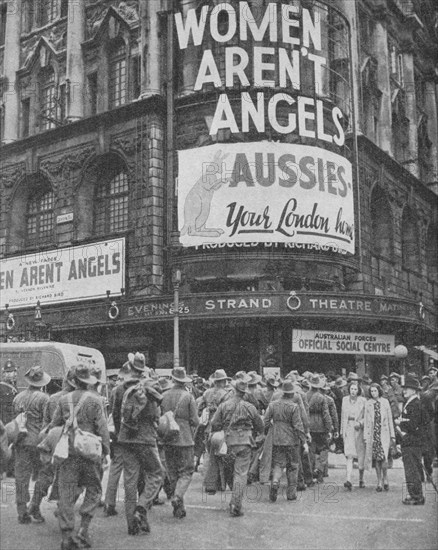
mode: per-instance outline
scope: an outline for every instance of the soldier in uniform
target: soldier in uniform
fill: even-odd
[[[422,452],[425,434],[425,428],[429,419],[425,417],[425,412],[422,407],[418,394],[420,387],[418,379],[413,375],[407,374],[402,388],[404,397],[406,401],[402,410],[401,416],[395,420],[401,439],[401,444],[402,456],[405,472],[405,477],[407,488],[409,494],[403,500],[403,504],[410,505],[423,505],[425,502],[422,489]]]
[[[14,417],[14,413],[13,400],[17,394],[16,383],[17,372],[14,364],[11,360],[7,360],[3,369],[0,384],[0,420],[5,425],[12,421]],[[9,478],[14,476],[14,461],[15,452],[13,448],[11,453],[7,453],[9,457],[5,466],[6,474]]]
[[[164,442],[164,450],[171,491],[173,495],[171,499],[174,517],[181,519],[187,515],[184,505],[184,496],[191,482],[194,471],[194,435],[196,428],[199,424],[198,409],[193,395],[187,390],[185,385],[191,381],[184,368],[177,367],[172,370],[173,387],[164,394],[162,404],[162,414],[172,410],[176,420],[181,430],[174,440]]]
[[[16,500],[19,524],[29,524],[33,520],[38,523],[45,522],[38,506],[32,506],[27,510],[27,503],[30,499],[29,486],[31,475],[37,476],[41,466],[38,449],[39,437],[43,425],[44,411],[50,396],[40,390],[50,382],[51,378],[40,366],[34,366],[27,371],[24,378],[29,385],[27,389],[19,393],[15,398],[13,402],[15,414],[25,413],[26,417],[25,431],[20,434],[15,446],[16,455],[15,460]],[[35,501],[42,501],[37,494]]]
[[[273,423],[272,477],[270,496],[272,502],[276,501],[281,477],[284,468],[286,468],[287,478],[287,500],[297,500],[297,484],[300,455],[300,443],[304,446],[305,451],[308,452],[308,447],[299,408],[292,400],[295,390],[293,383],[289,380],[285,380],[282,387],[282,397],[278,400],[270,403],[264,418],[265,434]]]
[[[62,534],[61,550],[71,550],[78,547],[78,543],[86,547],[91,547],[91,542],[88,529],[95,512],[99,505],[102,493],[101,476],[101,461],[88,459],[78,454],[73,445],[73,436],[71,433],[68,457],[59,464],[59,488],[58,519]],[[90,368],[86,365],[80,364],[75,367],[74,382],[77,388],[60,398],[51,426],[61,426],[72,422],[70,406],[71,399],[74,407],[79,406],[76,417],[79,429],[101,437],[102,443],[102,453],[106,458],[110,453],[109,442],[109,436],[105,414],[101,398],[89,389],[97,384],[97,378],[91,375]],[[83,484],[86,488],[85,495],[79,511],[81,518],[81,523],[76,539],[73,534],[75,523],[75,512],[74,508],[77,497],[77,488]]]
[[[252,431],[262,435],[264,431],[263,421],[254,406],[243,399],[248,390],[248,383],[242,379],[237,379],[234,384],[234,396],[220,405],[215,414],[212,421],[212,432],[224,430],[226,434],[226,441],[229,453],[234,457],[233,493],[230,505],[230,515],[234,517],[243,516],[242,503],[243,493],[247,485],[247,477],[251,459]]]
[[[137,535],[150,532],[147,513],[160,489],[162,482],[162,465],[160,461],[157,443],[157,428],[159,416],[159,405],[162,399],[161,394],[152,387],[153,379],[144,376],[146,370],[144,354],[136,353],[131,366],[131,377],[118,387],[114,396],[113,415],[117,438],[117,442],[122,454],[125,491],[125,511],[129,535]]]

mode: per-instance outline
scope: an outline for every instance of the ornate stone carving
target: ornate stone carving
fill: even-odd
[[[124,1],[120,2],[116,9],[125,20],[129,22],[135,22],[139,20],[138,9],[138,1],[134,0]]]
[[[81,168],[84,164],[95,152],[95,147],[90,145],[64,152],[56,156],[44,157],[40,159],[39,168],[53,179],[61,178],[68,178],[72,172]]]
[[[87,38],[92,38],[99,27],[105,16],[108,10],[108,5],[105,3],[96,3],[86,9]]]
[[[20,177],[24,176],[26,167],[25,162],[22,162],[11,165],[1,166],[0,175],[0,188],[9,188],[13,187]]]
[[[133,131],[122,133],[111,137],[111,149],[119,150],[125,154],[123,155],[129,156],[133,155],[139,148],[140,142],[139,136]]]

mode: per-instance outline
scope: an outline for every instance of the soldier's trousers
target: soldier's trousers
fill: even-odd
[[[48,453],[43,455],[44,461],[42,461],[42,465],[39,471],[38,476],[34,486],[34,491],[31,500],[30,507],[40,508],[39,507],[43,498],[47,495],[48,491],[54,480],[55,475],[54,466],[51,461],[51,457]],[[41,458],[41,452],[40,455]]]
[[[35,478],[38,474],[41,467],[40,454],[36,446],[19,445],[16,447],[15,466],[16,505],[18,514],[23,516],[27,511],[27,504],[30,499],[29,486],[32,475]]]
[[[414,499],[420,499],[423,497],[422,484],[422,451],[421,446],[415,447],[402,447],[402,456],[405,473],[405,479],[409,495]]]
[[[312,484],[313,480],[313,476],[310,461],[309,453],[305,453],[303,445],[300,445],[299,469],[298,470],[298,484],[302,486],[306,484],[307,485]]]
[[[274,445],[272,455],[272,482],[279,484],[284,468],[286,468],[287,482],[287,498],[291,499],[296,497],[299,459],[299,445],[289,446],[278,446]]]
[[[191,482],[194,471],[194,446],[182,447],[165,445],[164,449],[168,475],[170,483],[170,490],[171,494],[183,500],[185,494]]]
[[[248,473],[251,459],[251,447],[248,445],[234,445],[229,447],[229,452],[235,457],[234,464],[233,487],[233,492],[231,502],[236,508],[240,510],[242,506],[242,502],[244,491],[246,490]]]
[[[321,479],[323,474],[325,470],[325,466],[328,461],[328,453],[329,449],[328,445],[328,441],[326,433],[315,432],[311,432],[311,436],[312,440],[309,446],[310,454],[310,459],[312,471],[318,470],[319,474],[319,479]]]
[[[135,444],[127,444],[121,443],[123,459],[123,469],[125,493],[125,510],[128,529],[132,528],[134,524],[133,518],[136,507],[140,506],[146,510],[149,509],[162,484],[162,466],[159,457],[158,450],[156,445]],[[141,486],[141,491],[138,496],[138,487]],[[139,481],[139,476],[143,476],[143,480]]]
[[[114,442],[112,446],[113,454],[112,456],[109,470],[107,487],[105,497],[105,502],[106,506],[110,506],[115,507],[116,503],[118,488],[121,475],[123,471],[123,452],[122,447],[118,442]]]
[[[79,511],[80,515],[91,519],[99,505],[102,493],[101,476],[101,463],[74,455],[69,457],[60,463],[58,473],[58,486],[59,494],[58,509],[59,513],[58,517],[60,527],[62,531],[73,531],[75,523],[75,514],[74,509],[75,503],[78,497],[78,487],[85,487],[85,495]]]

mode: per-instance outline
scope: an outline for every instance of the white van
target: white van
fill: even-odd
[[[0,343],[0,367],[3,368],[8,360],[12,361],[17,369],[17,389],[20,391],[28,386],[24,379],[24,375],[28,369],[38,364],[53,378],[45,390],[51,394],[61,389],[62,380],[70,367],[82,363],[101,370],[102,374],[100,380],[104,388],[106,384],[106,376],[105,361],[101,352],[96,349],[77,345],[54,342],[18,342],[14,343]]]

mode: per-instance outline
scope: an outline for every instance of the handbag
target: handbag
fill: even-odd
[[[160,438],[166,441],[170,441],[178,436],[180,432],[180,427],[175,418],[177,410],[185,395],[184,393],[178,401],[174,411],[171,410],[161,415],[157,429],[157,432]]]
[[[97,461],[101,459],[102,453],[102,441],[101,437],[79,428],[77,421],[77,413],[88,395],[88,392],[85,392],[80,399],[75,408],[73,408],[73,398],[72,393],[68,393],[68,401],[70,409],[70,418],[69,427],[71,427],[73,431],[73,448],[82,457],[90,460]]]

